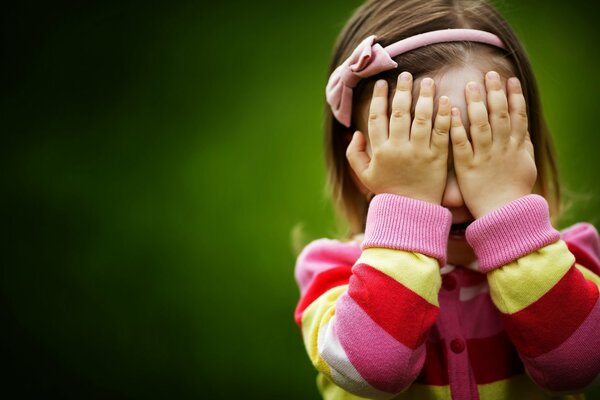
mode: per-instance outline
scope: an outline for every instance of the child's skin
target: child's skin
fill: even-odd
[[[464,223],[480,217],[520,197],[532,193],[537,173],[527,126],[526,106],[519,81],[513,77],[504,82],[497,72],[490,71],[485,74],[478,68],[458,67],[436,77],[437,85],[427,76],[420,81],[420,90],[411,121],[413,79],[407,71],[399,75],[391,106],[388,111],[388,87],[384,79],[375,85],[371,102],[359,108],[358,129],[348,147],[347,158],[362,187],[374,194],[393,193],[441,205],[451,210],[453,223]],[[470,246],[463,240],[449,240],[447,261],[451,264],[468,264],[476,258]],[[436,86],[441,96],[436,98]]]

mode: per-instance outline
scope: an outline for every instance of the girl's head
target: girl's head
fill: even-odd
[[[435,94],[449,96],[453,104],[461,109],[464,121],[468,122],[462,89],[468,80],[482,80],[486,71],[495,70],[505,79],[514,75],[521,81],[528,108],[529,129],[535,152],[538,175],[535,191],[548,199],[553,214],[558,213],[559,195],[558,174],[550,135],[543,117],[536,84],[532,70],[524,49],[507,23],[492,6],[483,0],[370,0],[357,9],[338,37],[329,71],[329,75],[347,59],[361,42],[371,35],[376,35],[378,43],[383,47],[418,34],[451,28],[468,28],[493,33],[501,39],[506,49],[474,42],[452,42],[432,44],[392,57],[398,66],[362,80],[353,88],[351,121],[349,128],[338,122],[326,104],[325,138],[326,158],[329,171],[329,182],[335,202],[348,218],[352,234],[363,231],[368,203],[368,196],[355,178],[345,156],[347,145],[352,134],[357,128],[368,135],[367,123],[368,109],[375,81],[379,79],[387,80],[390,91],[390,104],[399,73],[406,70],[413,75],[415,82],[415,99],[419,81],[426,76],[434,79],[438,88]],[[457,192],[457,187],[450,187],[451,173],[446,191]],[[450,208],[457,205],[444,205]]]

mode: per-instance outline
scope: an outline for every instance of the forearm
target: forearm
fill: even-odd
[[[538,384],[552,391],[569,391],[583,388],[593,381],[600,372],[600,337],[597,333],[600,323],[600,310],[597,281],[591,272],[582,273],[581,267],[575,265],[575,258],[557,232],[550,225],[545,201],[540,196],[526,196],[479,220],[468,232],[468,237],[480,259],[482,269],[487,272],[492,299],[503,315],[506,331],[515,345],[530,375]]]
[[[362,255],[353,266],[347,283],[328,289],[306,307],[300,318],[306,348],[313,364],[338,385],[353,393],[367,397],[381,398],[390,397],[408,387],[418,375],[425,360],[424,341],[439,312],[437,296],[441,283],[439,263],[445,256],[444,242],[450,222],[447,210],[435,205],[397,196],[389,195],[375,198],[370,209]],[[342,267],[320,273],[315,279],[315,285],[327,288],[322,282],[335,280]],[[414,241],[415,234],[429,236],[425,242],[429,246],[423,246],[423,240]],[[418,244],[420,250],[438,257],[429,256],[415,251],[413,243]],[[433,234],[424,232],[428,229],[437,232]],[[309,287],[306,293],[314,298]]]

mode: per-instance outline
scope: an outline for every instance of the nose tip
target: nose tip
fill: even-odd
[[[448,173],[447,181],[445,189],[443,196],[441,205],[447,208],[459,208],[465,205],[454,171],[450,170]]]

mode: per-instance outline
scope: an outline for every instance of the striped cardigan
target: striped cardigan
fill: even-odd
[[[320,239],[309,244],[298,257],[295,273],[301,295],[295,314],[310,359],[318,371],[317,384],[324,399],[483,399],[575,399],[584,397],[577,394],[600,380],[600,243],[595,227],[581,222],[559,233],[550,225],[546,200],[537,195],[524,196],[476,220],[468,227],[466,237],[479,259],[470,266],[446,265],[446,249],[451,220],[450,211],[440,206],[392,194],[376,195],[369,208],[363,243]]]

